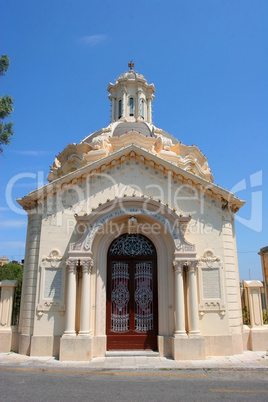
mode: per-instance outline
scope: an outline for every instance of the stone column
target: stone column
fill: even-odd
[[[139,120],[141,120],[141,99],[140,97],[142,90],[139,88],[137,92],[137,106],[136,115],[135,117]]]
[[[113,96],[111,99],[112,104],[111,117],[111,122],[115,121],[115,99]]]
[[[190,329],[189,334],[192,335],[199,335],[200,333],[199,326],[198,305],[197,281],[196,274],[196,264],[197,266],[198,261],[189,261],[187,262],[188,270],[189,292],[189,303],[190,321],[189,319]]]
[[[79,335],[89,335],[91,331],[90,330],[90,310],[91,280],[91,274],[93,263],[92,259],[87,259],[89,260],[81,260],[80,263],[82,266],[82,287],[81,304],[80,327]]]
[[[126,118],[127,106],[127,95],[126,97],[127,92],[126,88],[123,87],[122,90],[123,97],[122,108],[122,117],[125,121]]]
[[[64,335],[76,335],[75,327],[76,305],[76,287],[77,289],[76,271],[77,261],[68,259],[66,262],[67,270],[67,276],[68,280],[67,287],[66,313],[66,318]]]
[[[151,98],[147,98],[147,121],[150,123],[152,123],[152,113],[151,104],[152,100]]]
[[[178,261],[174,260],[173,265],[174,272],[175,276],[174,281],[175,279],[175,336],[179,335],[186,336],[185,325],[185,315],[184,294],[183,271],[185,261]]]

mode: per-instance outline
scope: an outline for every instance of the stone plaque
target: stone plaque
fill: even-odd
[[[221,299],[220,284],[219,269],[204,269],[203,267],[202,271],[203,287],[203,299]]]
[[[62,273],[62,269],[48,268],[46,269],[45,270],[45,274],[44,295],[44,299],[60,299],[61,297],[61,291]]]

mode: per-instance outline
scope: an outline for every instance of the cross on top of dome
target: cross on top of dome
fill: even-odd
[[[131,59],[130,63],[128,63],[128,67],[129,67],[131,71],[135,65]]]

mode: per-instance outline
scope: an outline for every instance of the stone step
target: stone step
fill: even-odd
[[[133,357],[137,356],[144,357],[159,357],[159,352],[154,351],[150,350],[116,350],[112,351],[106,351],[105,357]]]

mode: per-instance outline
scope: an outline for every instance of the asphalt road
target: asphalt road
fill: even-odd
[[[234,401],[268,401],[268,371],[261,371],[244,372],[238,371],[203,371],[159,370],[151,372],[127,372],[117,371],[99,372],[48,370],[15,369],[2,367],[0,371],[0,401],[107,401],[173,401],[215,401],[219,400]]]

